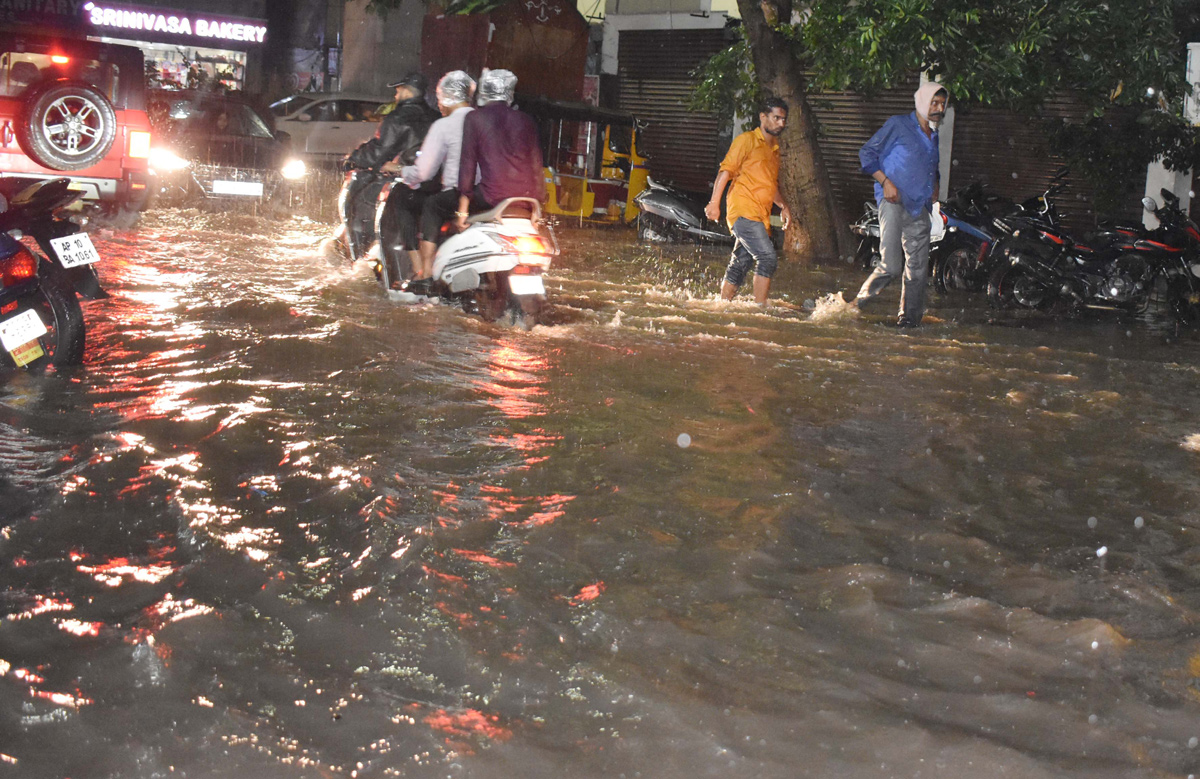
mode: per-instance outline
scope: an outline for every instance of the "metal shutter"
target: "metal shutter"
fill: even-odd
[[[975,179],[983,180],[989,190],[1019,202],[1044,191],[1049,180],[1064,161],[1051,153],[1044,120],[1065,119],[1080,122],[1087,117],[1082,105],[1068,96],[1049,99],[1038,117],[1023,116],[997,108],[974,106],[956,109],[951,168],[951,187],[964,187]],[[1075,171],[1067,177],[1068,187],[1058,195],[1055,202],[1067,226],[1073,229],[1083,229],[1094,225],[1097,219],[1093,205],[1094,192],[1087,181]],[[1129,191],[1120,201],[1128,206],[1113,217],[1140,221],[1140,199],[1144,186],[1144,180],[1123,183]]]
[[[649,123],[640,137],[640,152],[648,157],[651,175],[688,191],[706,193],[710,191],[719,163],[719,121],[714,113],[688,111],[687,105],[696,82],[690,72],[729,44],[722,29],[701,30],[625,30],[619,34],[618,69],[620,84],[618,107]]]

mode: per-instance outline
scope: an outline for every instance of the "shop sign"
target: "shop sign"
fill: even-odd
[[[91,26],[116,30],[149,33],[145,38],[153,40],[164,37],[182,37],[207,41],[211,44],[236,42],[258,44],[265,40],[267,28],[257,20],[182,12],[168,9],[88,2],[82,5],[86,20]]]

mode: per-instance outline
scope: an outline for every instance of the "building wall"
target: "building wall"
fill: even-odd
[[[364,2],[348,2],[344,7],[341,89],[387,97],[392,92],[386,86],[406,73],[420,69],[422,23],[427,8],[418,0],[405,0],[400,9],[389,12],[386,18],[366,11]]]

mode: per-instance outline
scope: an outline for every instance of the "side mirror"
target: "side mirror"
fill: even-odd
[[[1142,199],[1142,204],[1144,209],[1152,213],[1157,211],[1158,205],[1154,199],[1147,196]]]

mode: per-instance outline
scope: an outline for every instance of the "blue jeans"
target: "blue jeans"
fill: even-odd
[[[770,279],[777,268],[777,256],[765,224],[739,216],[731,229],[735,242],[730,261],[726,271],[725,280],[737,288],[741,285],[750,267],[754,264],[756,275]]]

